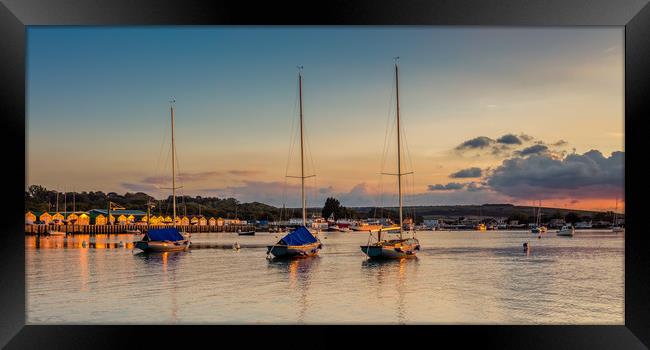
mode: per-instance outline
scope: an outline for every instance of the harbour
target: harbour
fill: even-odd
[[[423,246],[416,259],[377,261],[369,260],[358,248],[367,242],[367,234],[332,232],[319,233],[324,244],[319,256],[285,261],[265,259],[267,245],[276,241],[277,233],[257,232],[255,236],[239,236],[235,233],[197,233],[192,235],[192,246],[188,252],[134,254],[131,247],[138,236],[129,234],[96,235],[92,246],[84,246],[81,242],[90,240],[90,235],[55,237],[26,236],[27,324],[138,324],[142,323],[189,324],[344,324],[348,323],[403,324],[622,324],[624,315],[624,234],[613,234],[605,230],[585,230],[568,239],[550,234],[539,240],[531,236],[529,231],[495,231],[488,234],[477,231],[425,231],[416,233]],[[531,249],[525,253],[521,247],[521,241],[530,241]],[[231,248],[236,241],[242,249]]]

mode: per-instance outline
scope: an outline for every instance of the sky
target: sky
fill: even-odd
[[[347,206],[397,206],[397,177],[381,173],[396,173],[395,90],[394,57],[399,56],[399,88],[403,167],[403,185],[405,205],[433,205],[506,203],[600,210],[624,209],[624,44],[623,27],[264,27],[69,27],[29,26],[27,32],[27,120],[26,185],[37,184],[62,191],[145,192],[159,198],[168,197],[171,183],[170,99],[175,99],[175,133],[179,194],[238,198],[243,202],[257,201],[278,206],[300,205],[300,180],[286,176],[299,175],[298,96],[298,65],[302,65],[306,174],[317,175],[306,180],[308,206],[322,206],[326,197],[334,196]]]

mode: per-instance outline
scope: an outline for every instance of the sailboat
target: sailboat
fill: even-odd
[[[382,230],[377,231],[377,242],[362,246],[361,251],[371,258],[402,258],[415,256],[416,252],[420,250],[419,240],[415,237],[407,238],[403,238],[403,212],[402,185],[401,177],[411,173],[403,173],[401,165],[401,151],[400,128],[399,99],[399,72],[398,61],[399,57],[395,57],[395,64],[396,111],[397,157],[397,173],[388,175],[395,175],[398,179],[399,218],[399,238],[395,239],[383,240],[381,236]],[[372,232],[369,238],[372,237]]]
[[[537,214],[535,227],[531,228],[531,232],[535,234],[543,233],[547,231],[546,227],[541,225],[541,200],[540,200],[538,209]]]
[[[612,232],[618,233],[620,232],[624,232],[624,228],[617,224],[617,213],[616,213],[618,205],[618,199],[616,199],[616,207],[614,213],[613,221],[612,226],[611,228]]]
[[[277,258],[306,257],[317,255],[322,247],[322,243],[308,229],[306,225],[306,208],[305,185],[305,179],[315,175],[305,176],[304,171],[304,142],[303,119],[302,82],[302,66],[298,66],[299,72],[298,78],[299,86],[300,129],[301,174],[299,177],[301,180],[302,219],[302,226],[301,226],[287,234],[274,245],[267,247],[267,258],[271,255]]]
[[[56,236],[65,236],[66,234],[66,232],[59,231],[55,229],[49,229],[48,232],[49,235]],[[58,199],[59,193],[57,189],[56,196],[56,213],[59,214],[59,206],[58,208],[59,201]],[[53,225],[59,225],[60,223],[58,219],[57,219],[52,223],[49,224]]]
[[[142,250],[145,252],[159,252],[182,251],[187,250],[190,245],[190,240],[182,235],[176,227],[176,201],[175,190],[180,187],[175,187],[175,158],[174,123],[174,99],[170,103],[171,125],[171,146],[172,168],[172,183],[173,221],[173,228],[168,228],[148,230],[140,241],[135,242],[134,247]]]

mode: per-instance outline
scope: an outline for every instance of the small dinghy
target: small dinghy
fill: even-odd
[[[243,231],[239,230],[238,233],[238,235],[243,236],[250,236],[255,235],[256,232],[254,231]]]
[[[571,226],[565,225],[567,226],[563,226],[560,230],[557,231],[557,236],[573,237],[575,230],[573,226]]]
[[[135,242],[134,247],[142,250],[145,252],[161,252],[184,251],[188,249],[190,244],[190,241],[184,238],[176,228],[166,228],[162,229],[157,229],[151,230],[146,233],[141,241]]]
[[[288,234],[281,239],[273,246],[267,246],[267,255],[271,254],[277,258],[307,257],[316,255],[322,247],[321,242],[315,237],[309,231],[306,227],[302,226]]]

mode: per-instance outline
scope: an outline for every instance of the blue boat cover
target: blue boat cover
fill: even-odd
[[[312,243],[317,242],[317,239],[310,233],[308,229],[302,226],[291,232],[281,239],[280,242],[288,245],[295,246],[304,245]]]
[[[184,240],[184,238],[176,228],[165,228],[163,229],[154,229],[147,232],[148,236],[151,241],[175,241]]]

